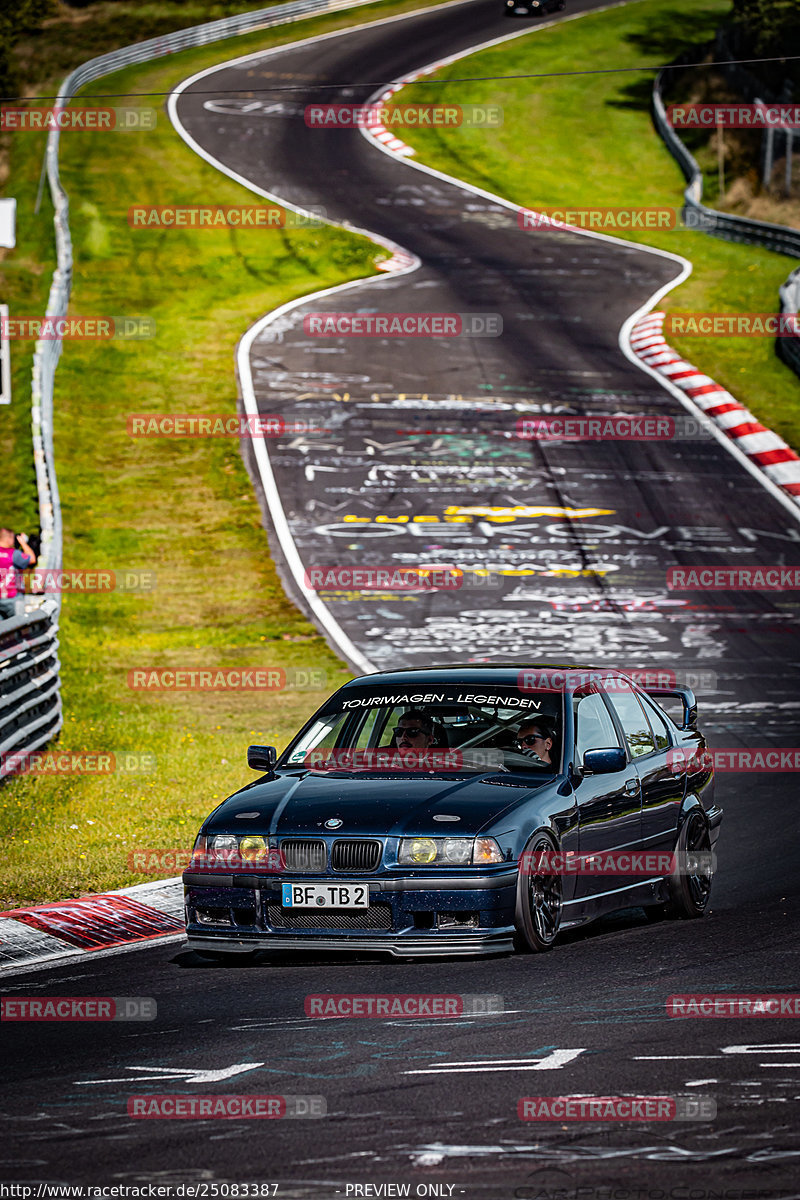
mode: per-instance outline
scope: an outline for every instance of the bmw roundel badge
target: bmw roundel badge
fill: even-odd
[[[325,821],[325,828],[332,829],[337,829],[341,827],[343,823],[341,819],[337,818],[330,818]]]

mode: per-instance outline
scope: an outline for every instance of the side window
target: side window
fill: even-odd
[[[590,749],[619,748],[619,738],[613,722],[601,695],[597,693],[591,693],[575,698],[576,724],[576,755],[578,763],[582,763],[584,754]]]
[[[665,717],[659,710],[657,705],[650,700],[646,695],[640,695],[640,699],[643,705],[655,738],[657,749],[662,750],[667,749],[671,743],[671,739]]]
[[[633,758],[637,758],[655,752],[655,742],[643,710],[635,694],[623,679],[615,679],[609,684],[610,692],[609,697],[621,721],[626,740]]]
[[[288,760],[291,764],[302,763],[305,757],[311,750],[320,749],[332,749],[336,747],[339,737],[350,714],[348,711],[317,720],[312,727],[308,730],[292,752]]]
[[[378,725],[378,718],[381,717],[385,720],[387,710],[377,706],[368,710],[353,743],[356,748],[363,749],[370,747],[376,744],[375,732]]]

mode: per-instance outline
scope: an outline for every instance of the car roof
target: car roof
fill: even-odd
[[[422,667],[412,667],[379,672],[358,677],[344,685],[342,690],[355,688],[393,686],[407,684],[419,687],[423,677],[426,683],[433,685],[477,685],[484,686],[488,684],[518,686],[520,671],[591,673],[596,678],[625,675],[621,670],[606,666],[600,667],[583,664],[522,661],[511,663],[469,663]]]

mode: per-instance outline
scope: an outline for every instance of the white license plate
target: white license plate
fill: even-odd
[[[367,884],[350,883],[310,884],[282,883],[282,907],[287,908],[369,908],[369,888]]]

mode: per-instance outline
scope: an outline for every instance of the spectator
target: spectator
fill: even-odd
[[[36,562],[36,557],[24,533],[18,534],[19,550],[14,548],[15,537],[13,532],[3,526],[0,530],[0,621],[16,616],[17,571],[32,567]]]

